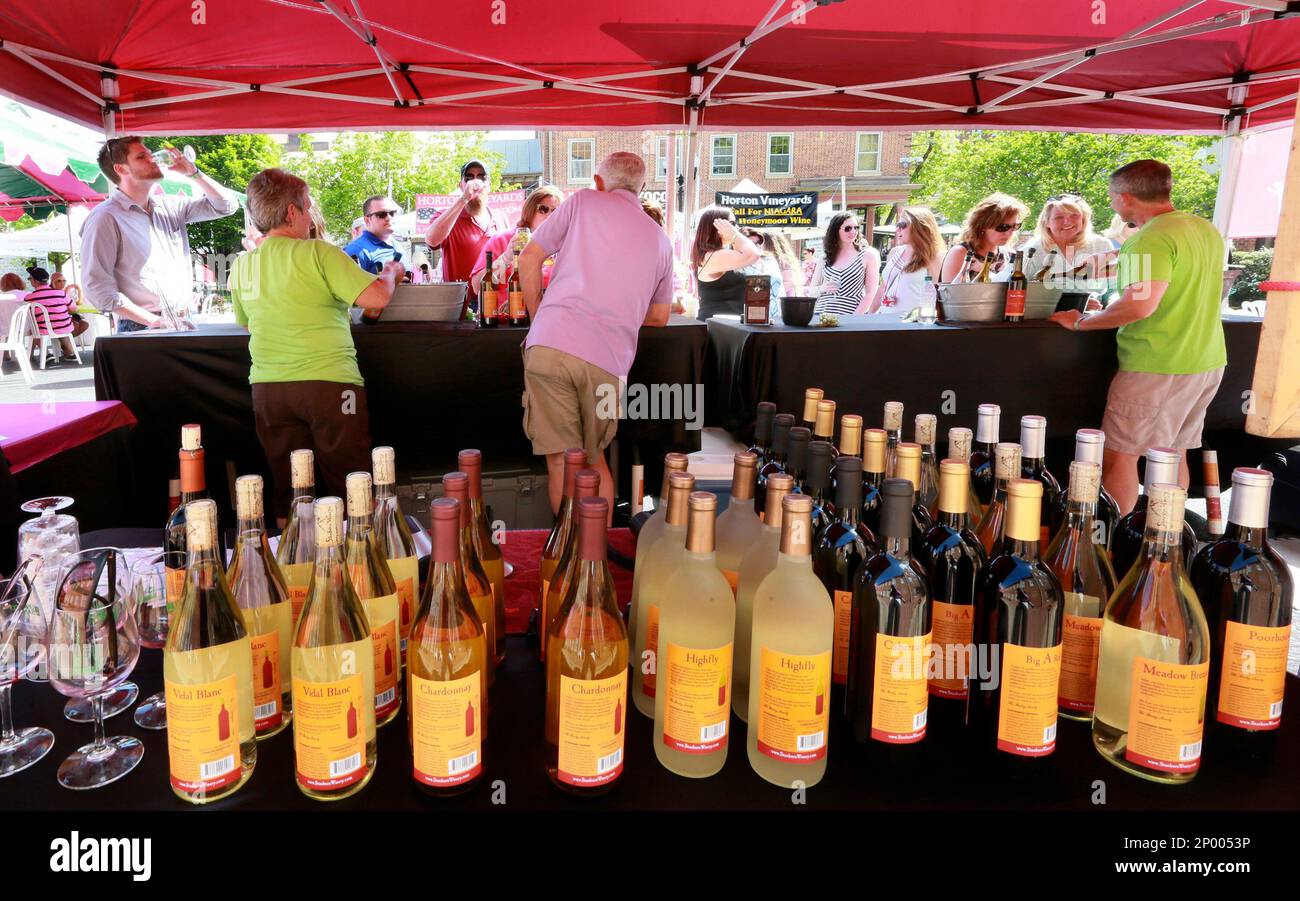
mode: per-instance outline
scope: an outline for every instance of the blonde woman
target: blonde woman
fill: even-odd
[[[1105,271],[1107,262],[1112,250],[1111,242],[1093,231],[1092,210],[1088,202],[1078,195],[1068,194],[1050,198],[1038,218],[1035,235],[1024,247],[1026,254],[1025,272],[1030,276],[1050,265],[1046,279],[1064,278],[1082,265],[1087,264],[1087,276],[1092,277]]]
[[[947,253],[941,271],[941,281],[947,283],[977,277],[986,259],[992,257],[991,278],[996,281],[1006,281],[1012,272],[1002,249],[1009,244],[1014,245],[1014,240],[1030,213],[1028,206],[1014,197],[1001,193],[994,193],[984,198],[968,212],[960,239]],[[965,276],[962,270],[969,253],[970,259]]]
[[[881,279],[881,283],[868,312],[888,312],[903,317],[922,304],[925,278],[928,274],[932,282],[938,282],[945,249],[937,221],[931,211],[924,207],[905,207],[901,212],[895,227],[895,245],[887,257]]]

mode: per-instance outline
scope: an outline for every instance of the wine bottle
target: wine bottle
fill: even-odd
[[[1047,468],[1045,458],[1046,420],[1043,416],[1029,415],[1021,418],[1021,477],[1039,481],[1044,487],[1041,509],[1040,540],[1040,554],[1045,554],[1052,537],[1052,513],[1059,503],[1061,492],[1059,482]]]
[[[756,456],[756,470],[760,470],[771,458],[774,420],[777,410],[776,404],[769,402],[760,402],[757,406],[754,443],[747,451]]]
[[[236,479],[236,497],[238,532],[235,550],[227,574],[227,581],[231,594],[241,611],[244,627],[249,637],[252,656],[254,725],[257,739],[262,740],[279,733],[290,723],[292,709],[291,672],[287,665],[295,627],[287,588],[269,547],[264,524],[263,481],[260,475],[246,475]]]
[[[886,461],[885,478],[891,478],[895,477],[896,455],[897,448],[902,439],[902,433],[904,410],[904,406],[901,402],[891,401],[885,403],[884,408],[883,428],[887,433],[888,439],[886,453]]]
[[[718,567],[730,586],[734,597],[737,588],[741,561],[746,551],[757,541],[762,529],[762,524],[754,511],[754,498],[756,457],[749,453],[734,455],[731,498],[727,509],[716,520],[716,559]]]
[[[883,504],[882,490],[887,462],[887,433],[882,429],[869,429],[863,432],[863,469],[864,475],[861,520],[875,535],[879,535],[881,513]]]
[[[789,433],[795,422],[793,414],[777,414],[774,418],[772,453],[769,461],[760,468],[758,472],[755,500],[760,519],[764,517],[767,489],[767,480],[772,475],[787,472],[787,460],[789,441]]]
[[[834,519],[834,511],[830,486],[835,448],[829,441],[814,441],[808,447],[808,464],[804,488],[804,492],[813,498],[812,526],[814,531],[814,544],[823,531]]]
[[[863,421],[861,416],[846,413],[841,419],[840,441],[838,447],[838,456],[856,457],[861,461],[862,449],[862,437]],[[836,468],[832,468],[831,475],[831,491],[835,492],[838,487],[839,476]],[[860,464],[855,470],[854,477],[862,481],[862,468]]]
[[[416,546],[395,494],[395,453],[392,447],[382,446],[372,449],[372,469],[375,493],[374,498],[373,533],[395,583],[398,595],[399,615],[400,658],[404,665],[407,645],[415,611],[421,594],[419,580],[419,561]]]
[[[408,724],[413,760],[412,777],[423,792],[436,796],[448,796],[469,790],[484,772],[483,745],[485,734],[489,656],[485,628],[470,598],[461,566],[462,520],[463,501],[445,497],[431,502],[432,547],[428,578],[414,619],[407,660]]]
[[[1007,510],[1007,490],[1010,481],[1020,476],[1021,468],[1021,449],[1019,445],[1010,443],[999,443],[995,449],[995,457],[996,485],[994,493],[975,530],[976,535],[987,555],[991,557],[999,550],[1002,541]]]
[[[1207,508],[1206,520],[1209,534],[1215,538],[1223,535],[1227,529],[1223,513],[1217,451],[1209,449],[1202,449],[1202,469],[1205,488],[1205,496]]]
[[[164,529],[163,543],[164,547],[166,600],[168,615],[173,615],[179,602],[185,579],[187,552],[187,535],[185,511],[188,504],[207,497],[204,467],[204,452],[201,442],[201,427],[196,424],[182,426],[182,434],[180,454],[181,498],[179,506],[172,512]]]
[[[813,553],[813,570],[831,596],[835,615],[835,628],[832,661],[833,698],[837,710],[843,711],[842,687],[847,681],[852,600],[854,580],[863,562],[876,552],[877,545],[876,536],[860,521],[862,488],[861,461],[858,457],[840,456],[835,468],[841,476],[835,495],[835,518],[818,538]]]
[[[689,511],[685,549],[679,568],[667,584],[660,613],[659,646],[662,650],[659,685],[655,698],[653,744],[658,761],[668,770],[682,776],[701,779],[718,773],[726,762],[729,736],[735,619],[735,602],[729,585],[717,567],[714,539],[717,498],[708,492],[693,492],[688,499]]]
[[[1272,474],[1261,469],[1237,468],[1232,474],[1232,491],[1227,534],[1198,551],[1190,568],[1190,580],[1212,623],[1208,699],[1213,706],[1214,744],[1240,759],[1261,760],[1272,756],[1281,719],[1295,588],[1288,567],[1269,543],[1267,533]]]
[[[990,250],[983,258],[982,266],[975,281],[981,283],[989,283],[992,270],[993,262],[998,255],[995,250]]]
[[[968,684],[967,720],[983,747],[1001,752],[1004,760],[1024,773],[1056,749],[1064,599],[1059,581],[1039,558],[1039,529],[1042,483],[1018,478],[1009,481],[1006,535],[982,573],[976,599],[976,646],[979,650],[978,682],[973,672]]]
[[[231,594],[218,557],[216,503],[203,498],[186,504],[187,560],[180,601],[171,620],[164,652],[164,688],[168,713],[167,735],[170,787],[180,799],[200,805],[229,796],[245,784],[252,774],[258,757],[255,734],[251,644],[239,610]]]
[[[895,478],[907,480],[913,487],[913,502],[911,512],[913,526],[910,538],[912,547],[919,547],[933,523],[928,511],[920,501],[919,494],[922,450],[920,445],[912,443],[900,443],[897,452],[897,462]]]
[[[472,449],[461,451],[458,455],[458,470],[468,475],[469,501],[476,529],[473,535],[476,550],[492,585],[495,609],[494,626],[490,634],[495,644],[495,662],[500,663],[506,656],[506,633],[504,576],[504,562],[501,551],[493,537],[492,528],[489,523],[482,493],[482,456],[480,451]]]
[[[963,427],[954,427],[949,430],[948,453],[946,458],[959,462],[966,463],[970,471],[971,453],[973,434],[970,429]],[[966,509],[972,527],[976,524],[983,511],[983,507],[980,502],[976,492],[973,478],[968,477],[967,493],[968,497]]]
[[[634,635],[637,622],[642,578],[645,569],[645,560],[649,552],[663,535],[665,525],[671,473],[676,472],[686,472],[689,460],[685,454],[670,453],[665,456],[665,464],[660,497],[654,512],[643,524],[637,536],[636,553],[634,562],[632,594],[628,609],[627,621]]]
[[[928,687],[930,704],[927,722],[939,735],[964,733],[968,685],[972,666],[971,651],[973,646],[975,606],[979,577],[987,561],[983,548],[971,528],[968,510],[970,481],[968,463],[946,458],[940,465],[939,514],[916,553],[926,573],[931,592],[931,616],[934,656]]]
[[[811,434],[816,425],[817,405],[824,397],[824,391],[820,388],[807,388],[805,394],[804,407],[802,417],[802,424]]]
[[[783,517],[782,503],[786,495],[793,491],[793,477],[783,473],[773,475],[768,481],[767,488],[770,514],[764,521],[760,536],[741,560],[736,595],[736,651],[733,681],[733,710],[742,721],[747,721],[749,709],[750,659],[754,602],[758,587],[776,565],[779,554]]]
[[[354,590],[365,611],[374,647],[374,698],[376,726],[383,726],[395,719],[401,707],[400,672],[400,646],[398,636],[399,611],[396,587],[383,555],[374,539],[372,524],[372,492],[371,475],[367,472],[353,472],[346,477],[347,513],[345,557]]]
[[[786,470],[795,480],[794,492],[799,493],[805,493],[805,483],[807,478],[808,450],[811,439],[811,433],[809,429],[800,426],[790,429],[788,441],[788,456],[786,466]]]
[[[1028,280],[1024,270],[1024,251],[1017,251],[1015,255],[1014,269],[1008,281],[1007,295],[1005,304],[1004,321],[1014,323],[1023,321],[1025,313],[1025,306]]]
[[[1045,258],[1044,265],[1037,271],[1032,280],[1035,282],[1046,282],[1053,270],[1058,253],[1057,249],[1050,249]]]
[[[314,452],[308,449],[300,449],[290,453],[291,482],[292,486],[289,516],[286,526],[280,536],[276,551],[276,558],[290,594],[294,622],[297,623],[307,596],[312,578],[315,552],[313,507],[315,499]]]
[[[1108,550],[1120,516],[1118,504],[1102,484],[1099,490],[1096,513],[1093,522],[1094,532],[1091,539]],[[1076,440],[1074,460],[1078,462],[1089,462],[1103,466],[1105,433],[1096,429],[1081,429],[1076,432]],[[1068,492],[1061,492],[1051,528],[1053,537],[1065,526],[1068,502]]]
[[[932,521],[936,514],[939,490],[939,474],[935,446],[936,440],[937,418],[932,414],[918,414],[915,418],[915,443],[921,446],[920,480],[917,486],[919,504],[925,507]]]
[[[978,509],[971,509],[972,517],[977,520],[983,515],[984,509],[991,501],[995,486],[995,449],[1000,437],[1000,407],[995,404],[980,404],[978,410],[978,418],[974,446],[970,456],[971,477],[980,505]]]
[[[834,627],[834,614],[829,595],[811,568],[811,497],[787,494],[782,500],[782,532],[777,563],[754,591],[749,669],[752,683],[748,698],[747,756],[754,771],[766,781],[788,789],[798,782],[810,789],[824,777],[826,767]]]
[[[547,772],[556,786],[570,794],[589,795],[609,791],[623,772],[628,696],[628,641],[606,557],[607,500],[599,497],[583,498],[578,505],[578,566],[548,634],[547,679]]]
[[[925,738],[928,707],[926,665],[931,635],[930,591],[923,569],[911,552],[913,486],[904,479],[888,479],[884,486],[884,509],[880,542],[877,552],[864,563],[855,581],[851,611],[849,668],[846,696],[846,710],[855,743],[868,744],[874,741],[893,746],[915,746]]]
[[[664,533],[647,555],[635,625],[635,638],[632,662],[635,669],[631,695],[636,708],[646,717],[653,717],[656,687],[659,615],[668,582],[680,564],[685,546],[689,494],[694,490],[694,477],[687,473],[670,473],[669,498]]]
[[[1145,538],[1148,496],[1151,486],[1157,484],[1179,484],[1180,451],[1170,448],[1152,447],[1146,451],[1146,467],[1144,477],[1144,494],[1140,495],[1132,511],[1120,518],[1114,529],[1110,548],[1116,576],[1122,582],[1136,563]],[[1180,517],[1183,539],[1182,558],[1185,562],[1193,559],[1196,549],[1196,537],[1190,526]]]
[[[1153,781],[1175,784],[1189,782],[1199,769],[1211,655],[1209,623],[1184,568],[1182,536],[1186,492],[1178,485],[1158,483],[1149,486],[1143,542],[1137,560],[1122,580],[1106,606],[1100,641],[1095,711],[1092,724],[1093,743],[1103,757],[1120,768]]]
[[[574,527],[573,514],[576,472],[587,465],[587,454],[583,448],[569,448],[564,453],[564,463],[562,497],[557,517],[545,543],[539,565],[540,585],[539,622],[548,622],[547,600],[550,582],[554,574],[559,555]],[[540,644],[539,653],[544,661],[545,642]]]
[[[1060,715],[1073,720],[1090,721],[1095,703],[1098,651],[1104,608],[1116,587],[1116,579],[1105,548],[1093,542],[1093,526],[1101,477],[1101,467],[1094,462],[1071,462],[1066,523],[1053,540],[1044,561],[1061,584],[1064,593],[1063,644],[1059,694]]]
[[[570,533],[557,561],[555,572],[550,582],[546,604],[547,619],[539,622],[539,642],[545,643],[559,606],[576,571],[578,562],[578,542],[576,513],[577,507],[582,498],[598,496],[600,476],[597,471],[590,469],[581,469],[575,476],[574,517],[574,526]]]
[[[524,300],[518,265],[513,268],[507,284],[508,309],[510,324],[515,327],[523,327],[529,324],[528,312]]]
[[[314,503],[313,538],[317,548],[309,591],[297,624],[291,658],[294,717],[293,722],[296,784],[307,797],[327,801],[351,796],[365,786],[372,776],[377,762],[374,696],[374,647],[364,609],[353,588],[343,551],[344,503],[339,497],[324,497]]]
[[[969,248],[967,248],[964,255],[961,268],[954,279],[952,283],[968,283],[972,281],[972,275],[971,270],[974,257],[973,251]]]
[[[477,527],[469,500],[469,477],[465,472],[446,473],[442,479],[444,497],[458,501],[460,517],[460,551],[461,577],[465,584],[467,594],[483,628],[488,654],[486,670],[486,680],[488,687],[494,686],[497,661],[494,651],[496,624],[494,597],[491,582],[479,553],[475,538]],[[485,708],[483,721],[486,725],[487,717]]]
[[[479,294],[480,300],[478,326],[482,328],[493,328],[497,326],[498,314],[498,295],[499,289],[493,269],[493,256],[491,252],[487,252],[485,256],[486,268],[481,282]]]
[[[833,444],[835,414],[836,410],[836,402],[828,400],[820,400],[817,404],[817,411],[813,434],[814,439],[824,441]]]

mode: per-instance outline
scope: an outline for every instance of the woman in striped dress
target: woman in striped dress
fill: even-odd
[[[815,309],[815,314],[851,315],[864,310],[869,298],[874,298],[879,284],[880,255],[870,244],[862,239],[859,223],[854,213],[838,213],[831,219],[824,241],[825,258],[814,275],[813,284],[822,288]]]

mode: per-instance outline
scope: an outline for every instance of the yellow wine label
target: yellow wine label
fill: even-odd
[[[373,697],[367,694],[365,677],[358,673],[330,682],[315,682],[299,677],[293,681],[294,718],[293,723],[296,776],[301,785],[312,790],[325,791],[342,789],[359,781],[365,776],[367,732],[365,710],[373,705]]]
[[[559,681],[558,744],[558,777],[561,782],[579,787],[596,787],[611,783],[622,774],[627,700],[627,670],[622,670],[616,675],[605,679],[589,680],[576,679],[562,674]]]
[[[849,665],[852,609],[852,591],[835,590],[834,595],[834,638],[832,658],[832,669],[833,681],[837,684],[846,684]]]
[[[239,728],[239,696],[236,677],[233,673],[220,680],[197,684],[180,684],[169,682],[165,684],[170,782],[175,789],[191,793],[216,791],[238,781],[242,774]],[[247,649],[247,639],[240,639],[242,643]]]
[[[281,570],[289,593],[295,627],[308,594],[314,567],[314,563],[307,562],[281,566]]]
[[[404,654],[411,629],[412,620],[417,608],[419,595],[418,556],[391,559],[386,562],[396,585],[399,610],[399,633],[401,640],[401,648]]]
[[[169,617],[174,614],[183,594],[185,581],[185,568],[165,567],[166,610]]]
[[[1120,732],[1128,732],[1132,682],[1131,675],[1135,659],[1140,657],[1175,664],[1181,660],[1182,641],[1178,637],[1164,636],[1122,625],[1111,620],[1103,620],[1098,656],[1098,676],[1095,699],[1094,717]]]
[[[482,771],[482,698],[484,675],[480,673],[447,681],[436,681],[413,676],[409,678],[411,739],[414,762],[413,775],[416,781],[426,785],[443,788],[461,785],[478,777]]]
[[[829,718],[829,691],[831,680],[831,650],[813,655],[788,654],[762,646],[757,684],[750,687],[759,691],[757,747],[760,753],[778,761],[794,763],[810,763],[826,756]]]
[[[969,604],[952,604],[935,600],[932,604],[932,653],[937,658],[931,667],[931,672],[942,672],[942,676],[930,679],[928,683],[929,693],[942,698],[964,700],[968,695],[967,681],[970,676],[970,652],[973,645],[974,607]]]
[[[875,740],[891,744],[907,744],[919,742],[925,737],[928,711],[928,696],[926,672],[927,649],[932,636],[898,637],[877,632],[872,692],[871,738]]]
[[[733,645],[729,643],[718,648],[698,649],[668,643],[665,650],[664,744],[670,748],[690,754],[709,754],[726,748],[730,715],[729,692],[732,669]]]
[[[1193,665],[1167,663],[1137,656],[1132,663],[1129,726],[1125,756],[1132,763],[1168,773],[1194,773],[1199,767],[1201,753],[1209,669],[1209,662]]]
[[[1002,660],[997,745],[997,749],[1018,756],[1038,757],[1051,754],[1055,751],[1058,719],[1058,691],[1061,666],[1061,644],[1051,648],[1026,647],[1004,642],[1002,649]]]
[[[658,664],[659,609],[657,605],[651,605],[648,610],[647,621],[647,629],[646,650],[649,654],[649,659],[653,661],[655,665],[648,667],[642,667],[641,687],[644,695],[651,698],[655,697],[656,687],[656,676]]]
[[[282,671],[280,637],[278,630],[273,630],[260,635],[252,635],[250,639],[253,660],[254,700],[254,728],[260,733],[278,727],[283,720],[281,675]]]
[[[1217,714],[1218,722],[1249,730],[1274,730],[1280,727],[1291,628],[1251,626],[1228,620],[1226,628]]]
[[[1058,699],[1061,708],[1082,713],[1092,713],[1095,703],[1098,657],[1103,620],[1099,617],[1065,614],[1063,624],[1062,660]],[[1102,609],[1098,599],[1066,591],[1066,606],[1070,609]]]
[[[398,640],[398,594],[391,594],[363,600],[363,606],[372,631],[375,699],[375,714],[377,718],[385,717],[400,705],[399,681],[400,661],[400,652]]]

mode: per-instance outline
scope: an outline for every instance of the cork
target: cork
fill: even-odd
[[[1230,521],[1246,528],[1267,529],[1269,512],[1271,490],[1274,478],[1270,472],[1261,469],[1241,467],[1234,470],[1231,478],[1233,490],[1230,507]]]
[[[836,408],[836,402],[828,400],[817,401],[816,410],[816,419],[814,432],[817,436],[828,437],[834,433],[834,423]]]
[[[794,488],[794,478],[786,473],[777,473],[768,477],[766,485],[767,494],[765,500],[765,525],[776,528],[782,527],[783,500]]]
[[[669,476],[669,497],[666,518],[667,525],[687,525],[688,499],[689,495],[694,489],[695,478],[688,473],[672,472]]]
[[[198,450],[201,446],[201,426],[197,424],[187,424],[182,426],[181,445],[181,449],[187,451]]]
[[[1013,539],[1030,542],[1036,546],[1040,540],[1041,505],[1044,488],[1040,482],[1030,479],[1013,478],[1009,481],[1007,490],[1008,496],[1008,509],[1005,534]]]
[[[782,518],[782,527],[780,552],[792,556],[807,556],[811,554],[812,541],[811,514],[813,502],[810,496],[799,494],[788,494],[781,500]]]
[[[689,509],[687,535],[685,547],[687,551],[698,553],[713,553],[715,549],[715,518],[717,506],[717,497],[710,492],[696,491],[690,494],[688,500]]]
[[[739,500],[751,500],[754,496],[757,461],[756,455],[747,452],[735,454],[733,460],[733,476],[731,493],[733,498]]]
[[[375,485],[387,486],[395,484],[395,453],[393,448],[388,446],[382,446],[372,449],[372,458],[373,480]]]
[[[839,453],[848,456],[861,456],[861,451],[863,420],[861,416],[854,414],[845,414],[841,419]]]
[[[948,437],[948,458],[968,462],[971,452],[973,436],[971,429],[964,427],[954,427],[949,430]]]
[[[372,512],[372,487],[371,476],[367,471],[350,472],[346,478],[347,512],[349,517],[370,517]]]
[[[1074,503],[1096,504],[1098,500],[1101,481],[1102,468],[1099,464],[1089,461],[1074,460],[1069,466],[1069,499]]]
[[[244,475],[236,479],[237,517],[242,520],[260,518],[264,515],[263,502],[263,478],[259,475]]]
[[[884,404],[884,419],[883,426],[885,430],[893,432],[896,431],[901,431],[903,423],[904,405],[900,402],[891,401]]]
[[[911,482],[914,492],[918,488],[920,479],[922,447],[918,444],[904,442],[897,445],[897,462],[895,468],[895,477]]]
[[[216,503],[209,498],[188,503],[185,509],[187,548],[191,552],[215,549],[216,521]]]
[[[805,400],[803,412],[803,421],[807,422],[811,422],[815,421],[817,413],[817,403],[824,398],[824,391],[820,388],[808,388],[805,392]]]
[[[1183,528],[1186,491],[1176,484],[1157,483],[1152,485],[1148,492],[1146,519],[1146,529],[1167,532],[1181,533]]]
[[[945,459],[939,465],[939,490],[938,509],[942,512],[961,514],[968,512],[969,465],[965,460]]]
[[[313,487],[315,483],[314,462],[314,452],[309,449],[302,449],[291,452],[290,456],[292,488],[302,488]]]
[[[1076,432],[1075,460],[1095,463],[1099,465],[1103,464],[1103,455],[1105,443],[1105,433],[1097,429],[1081,429]]]
[[[915,418],[915,433],[916,443],[924,447],[932,447],[935,443],[935,436],[937,425],[937,417],[932,414],[918,414]]]
[[[1021,472],[1021,447],[1017,444],[1006,442],[1000,442],[995,447],[994,453],[995,459],[995,478],[999,480],[1018,478]]]
[[[315,540],[317,548],[330,548],[341,547],[343,540],[344,512],[344,504],[342,499],[335,496],[329,496],[318,499],[314,504],[315,532]]]
[[[863,453],[864,471],[868,473],[881,473],[885,471],[888,434],[884,429],[866,429],[863,434],[864,448]]]
[[[1034,415],[1028,415],[1021,418],[1021,436],[1022,458],[1027,459],[1042,459],[1045,455],[1045,440],[1047,423],[1045,417]]]
[[[1000,427],[1000,406],[993,404],[981,404],[978,408],[977,435],[975,439],[984,444],[994,444],[998,442]]]

